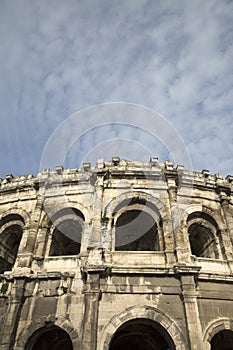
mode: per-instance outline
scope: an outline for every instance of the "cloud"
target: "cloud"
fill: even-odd
[[[0,93],[1,115],[0,145],[2,150],[1,163],[1,177],[10,172],[17,174],[30,172],[37,173],[43,149],[53,130],[69,116],[81,109],[95,104],[112,101],[123,101],[136,103],[153,108],[165,116],[174,126],[184,140],[191,156],[194,169],[209,168],[211,172],[232,173],[232,164],[229,160],[232,154],[233,84],[232,68],[233,56],[232,40],[233,26],[233,3],[227,0],[223,1],[211,0],[207,2],[197,1],[146,1],[120,2],[97,1],[55,0],[32,2],[28,0],[12,1],[2,0],[0,6],[0,74],[1,80]],[[118,137],[138,141],[147,146],[148,136],[126,127],[125,130],[118,130]],[[86,140],[82,140],[82,152],[87,154],[95,142],[101,142],[102,135],[100,130],[97,134],[86,136]],[[134,146],[127,156],[133,159],[143,155]],[[116,129],[109,125],[108,136],[115,138]],[[154,150],[164,156],[159,143],[154,146]],[[124,154],[124,148],[119,141],[119,155]],[[73,162],[70,166],[75,167],[78,157],[71,157]]]

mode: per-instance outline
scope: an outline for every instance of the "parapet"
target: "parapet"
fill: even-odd
[[[35,177],[32,175],[13,176],[12,174],[7,174],[5,178],[0,180],[0,192],[11,192],[16,190],[37,189],[41,186],[48,185],[55,185],[62,182],[62,184],[80,182],[91,182],[93,185],[93,181],[97,176],[102,177],[106,180],[110,178],[128,178],[154,180],[172,183],[179,187],[183,186],[206,187],[207,189],[220,188],[230,193],[233,188],[233,176],[229,175],[224,178],[219,174],[210,174],[209,170],[204,169],[200,172],[185,169],[183,165],[174,166],[172,162],[168,160],[164,162],[159,162],[157,157],[151,157],[148,162],[136,161],[128,161],[114,155],[111,161],[106,161],[102,158],[98,159],[95,167],[88,162],[83,163],[82,168],[64,169],[62,165],[57,165],[54,170],[47,168],[38,173]]]

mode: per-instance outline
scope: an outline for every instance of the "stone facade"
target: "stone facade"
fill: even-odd
[[[37,350],[76,350],[133,350],[190,350],[233,350],[233,219],[232,176],[222,177],[218,174],[212,175],[206,170],[199,172],[186,171],[182,166],[174,167],[170,161],[161,164],[154,157],[148,163],[123,161],[114,156],[111,163],[99,159],[95,168],[85,162],[82,169],[63,169],[60,165],[53,171],[46,169],[35,177],[31,175],[13,177],[10,173],[0,183],[0,350]]]

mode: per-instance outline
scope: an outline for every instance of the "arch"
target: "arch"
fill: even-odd
[[[222,218],[220,214],[218,214],[217,209],[219,209],[220,208],[216,208],[216,210],[212,210],[212,209],[206,206],[197,204],[198,205],[189,205],[186,209],[185,207],[184,216],[184,220],[187,221],[188,217],[194,213],[199,212],[199,213],[203,213],[210,217],[213,221],[214,220],[219,230],[223,230],[226,228]]]
[[[0,221],[0,273],[4,273],[4,272],[13,268],[17,255],[19,246],[23,233],[23,228],[25,223],[23,218],[19,214],[13,213],[8,212],[6,216],[2,217]]]
[[[210,322],[207,326],[204,332],[203,340],[204,344],[204,350],[215,350],[211,348],[211,343],[212,339],[219,334],[224,331],[229,331],[233,332],[233,320],[227,317],[221,317]],[[227,349],[222,349],[225,350]]]
[[[76,216],[81,218],[84,222],[85,220],[85,218],[82,212],[76,208],[70,207],[65,207],[67,208],[63,208],[55,212],[53,216],[51,217],[50,224],[55,225],[57,225],[60,221],[61,223],[61,218],[65,216],[66,217],[71,217],[75,215]]]
[[[122,193],[111,201],[108,204],[105,208],[104,213],[106,222],[108,222],[108,231],[110,236],[112,249],[127,251],[140,251],[163,250],[164,244],[162,230],[162,217],[160,212],[164,206],[161,201],[147,193],[139,191],[127,191],[129,192]]]
[[[103,213],[104,211],[104,217],[113,217],[116,212],[121,209],[121,204],[125,207],[134,201],[136,201],[141,204],[142,204],[151,208],[160,216],[161,216],[162,209],[164,205],[159,199],[145,192],[139,191],[129,191],[120,194],[116,197],[111,200],[105,207]]]
[[[36,320],[32,320],[32,322],[21,331],[16,342],[16,350],[27,350],[26,346],[33,345],[33,341],[35,341],[37,337],[45,331],[56,327],[66,332],[70,339],[75,350],[77,348],[79,341],[80,343],[79,335],[77,331],[73,326],[70,320],[63,318],[56,318],[52,315],[46,317],[42,317]]]
[[[50,228],[52,236],[52,239],[50,243],[49,256],[76,255],[80,253],[81,245],[81,241],[85,217],[78,209],[69,207],[70,208],[64,208],[56,212],[52,217],[50,221]]]
[[[16,223],[17,222],[20,224],[18,225],[24,226],[25,223],[22,217],[18,214],[9,214],[5,216],[0,220],[0,231],[3,226],[5,227],[3,228],[5,228],[11,224],[12,222]]]
[[[211,258],[219,258],[218,243],[218,235],[219,229],[217,224],[213,217],[206,213],[202,211],[197,211],[190,213],[187,219],[189,239],[190,243],[191,252],[198,257]]]
[[[28,340],[25,346],[25,350],[62,350],[64,349],[69,350],[73,350],[73,346],[70,337],[66,331],[59,327],[54,325],[48,325],[50,326],[45,326],[35,331]]]
[[[137,320],[143,320],[144,323],[149,324],[153,324],[157,330],[162,331],[163,335],[163,329],[166,330],[168,337],[167,339],[171,339],[174,345],[174,349],[179,350],[184,350],[188,348],[188,345],[181,331],[175,321],[166,314],[155,308],[147,306],[134,306],[127,309],[119,314],[115,315],[110,321],[103,329],[100,335],[100,339],[98,345],[97,350],[111,350],[110,346],[113,338],[113,334],[117,334],[117,331],[122,329],[128,322],[137,322]]]
[[[40,223],[43,226],[49,225],[51,221],[51,219],[57,212],[71,208],[72,208],[79,211],[84,216],[85,222],[90,223],[91,219],[90,206],[88,206],[85,202],[85,204],[78,202],[70,201],[66,201],[63,203],[58,202],[58,205],[49,207],[49,203],[45,206],[46,210],[43,214]]]
[[[120,349],[129,350],[139,349],[142,350],[175,350],[175,346],[172,339],[164,327],[163,327],[157,322],[143,318],[138,318],[126,322],[116,331],[112,338],[109,346],[109,350],[122,350]]]
[[[17,215],[21,217],[25,225],[30,225],[31,220],[30,217],[30,216],[24,209],[16,207],[13,207],[9,209],[0,214],[0,221],[5,217],[7,217],[9,215]]]

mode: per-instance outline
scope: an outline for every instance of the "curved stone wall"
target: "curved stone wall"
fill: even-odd
[[[224,179],[218,174],[212,175],[206,170],[200,173],[185,170],[182,166],[173,167],[172,162],[127,162],[123,160],[112,163],[99,160],[96,167],[86,166],[82,169],[46,169],[35,177],[30,175],[15,177],[9,175],[0,182],[0,308],[1,312],[0,349],[35,350],[39,347],[59,349],[67,342],[75,349],[118,350],[127,338],[131,340],[126,348],[134,347],[137,337],[142,337],[141,346],[146,346],[150,349],[214,349],[221,345],[221,350],[226,350],[231,338],[233,315],[232,291],[233,285],[233,265],[232,246],[233,240],[232,175]],[[60,343],[49,343],[49,334],[59,334]],[[152,345],[157,342],[165,345]]]

